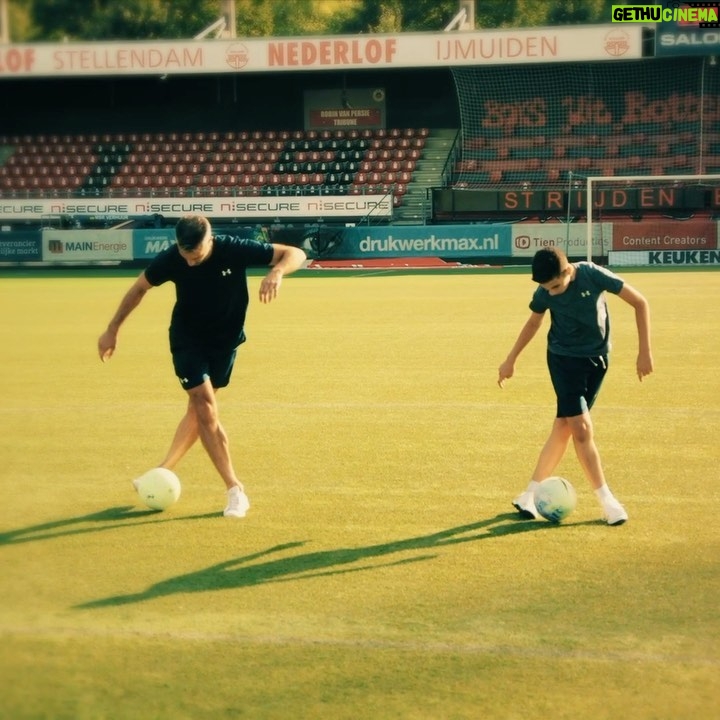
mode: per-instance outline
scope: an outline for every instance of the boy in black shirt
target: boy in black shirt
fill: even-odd
[[[532,279],[539,284],[530,303],[531,314],[506,359],[499,367],[498,384],[502,388],[505,381],[513,376],[516,359],[539,330],[546,310],[550,310],[551,323],[548,335],[547,362],[557,401],[556,417],[550,435],[542,449],[529,485],[512,503],[523,518],[538,518],[533,494],[539,482],[551,475],[563,456],[571,438],[579,461],[602,507],[608,525],[620,525],[628,519],[628,514],[608,488],[594,439],[590,413],[607,370],[610,344],[610,323],[605,297],[605,291],[616,294],[634,308],[639,342],[636,370],[639,380],[653,371],[653,361],[651,352],[649,307],[645,298],[615,274],[590,262],[569,263],[563,251],[554,247],[542,249],[535,254],[532,264]]]

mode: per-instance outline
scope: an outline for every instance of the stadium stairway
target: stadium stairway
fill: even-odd
[[[409,183],[401,205],[395,209],[393,217],[393,224],[405,224],[410,225],[425,224],[431,216],[431,209],[430,188],[442,186],[443,170],[458,133],[458,129],[433,129],[426,139],[422,157],[418,162],[413,176],[413,180]]]

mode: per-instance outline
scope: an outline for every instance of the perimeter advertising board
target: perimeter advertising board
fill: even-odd
[[[569,257],[587,257],[587,225],[583,223],[560,224],[556,223],[521,223],[512,225],[512,257],[531,257],[540,249],[553,246],[562,249]],[[609,248],[612,238],[612,223],[598,223],[593,225],[593,239],[592,256],[600,256],[606,254]]]
[[[709,250],[718,248],[718,224],[710,219],[692,219],[684,221],[664,219],[656,221],[646,219],[639,223],[619,221],[612,223],[612,251],[645,250],[678,250]]]
[[[129,261],[133,259],[133,248],[130,231],[124,230],[43,230],[42,235],[42,259],[47,262],[56,262],[61,263],[117,261]]]
[[[20,231],[6,234],[6,236],[0,235],[0,262],[9,262],[13,263],[31,261],[38,261],[42,259],[42,250],[41,233],[38,231],[28,231],[24,232]]]
[[[150,260],[160,252],[172,247],[175,243],[176,236],[174,227],[153,229],[136,229],[127,231],[133,245],[133,260]],[[268,240],[260,226],[240,226],[224,228],[218,225],[213,225],[214,237],[229,236],[257,240]]]
[[[480,225],[426,226],[363,227],[346,228],[342,235],[342,241],[332,253],[332,257],[342,259],[416,257],[438,257],[447,258],[508,257],[511,253],[511,226],[504,224]]]
[[[174,228],[163,228],[151,230],[135,230],[131,231],[134,259],[140,259],[142,260],[154,258],[158,253],[171,247],[175,242],[175,232]]]
[[[674,251],[669,250],[665,251],[658,251],[610,252],[608,261],[611,266],[675,266],[688,268],[711,265],[720,265],[720,250],[694,250]]]

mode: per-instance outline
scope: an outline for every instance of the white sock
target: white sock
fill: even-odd
[[[533,494],[533,495],[539,484],[539,482],[534,480],[531,480],[528,485],[525,492],[529,492]]]
[[[607,484],[603,484],[600,488],[598,488],[594,491],[599,501],[603,503],[614,498],[614,497]]]

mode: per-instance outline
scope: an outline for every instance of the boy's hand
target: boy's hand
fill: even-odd
[[[638,356],[636,364],[638,379],[642,382],[643,377],[652,373],[654,368],[653,358],[650,352],[641,352]]]
[[[514,373],[514,363],[506,359],[499,367],[498,372],[498,379],[497,383],[500,388],[503,388],[505,380],[511,378]]]

